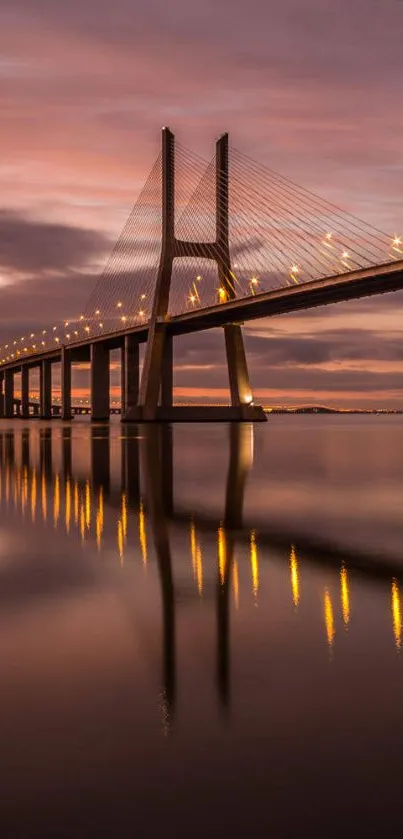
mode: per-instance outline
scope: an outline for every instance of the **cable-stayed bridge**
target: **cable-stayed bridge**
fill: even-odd
[[[40,415],[45,418],[52,414],[52,364],[61,363],[61,416],[68,420],[72,415],[71,369],[75,362],[90,362],[92,419],[109,418],[109,351],[120,348],[122,363],[122,418],[129,421],[155,420],[266,419],[263,410],[254,404],[242,334],[243,321],[403,289],[403,241],[397,235],[389,236],[228,147],[228,134],[219,138],[213,159],[208,163],[176,143],[170,129],[162,129],[162,149],[83,311],[75,318],[7,341],[0,347],[0,416],[13,417],[15,410],[14,375],[21,372],[20,416],[31,417],[29,390],[30,369],[40,368]],[[179,406],[173,404],[173,344],[174,336],[223,326],[231,399],[229,407]],[[139,376],[139,347],[146,343],[141,382]]]

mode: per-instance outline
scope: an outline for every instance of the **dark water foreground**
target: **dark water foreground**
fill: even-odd
[[[403,761],[403,651],[402,647],[403,513],[403,426],[401,417],[308,417],[274,417],[264,426],[184,426],[171,429],[91,425],[87,423],[0,422],[0,836],[5,837],[57,837],[230,836],[395,836],[401,824]]]

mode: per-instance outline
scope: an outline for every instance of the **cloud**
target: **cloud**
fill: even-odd
[[[98,260],[105,250],[107,241],[99,232],[64,225],[32,220],[12,211],[0,210],[0,269],[16,273],[20,272],[34,276],[66,271],[85,267],[95,260]]]
[[[271,366],[278,366],[294,364],[305,366],[323,364],[329,362],[342,363],[347,361],[362,360],[369,363],[373,361],[403,361],[403,344],[400,333],[385,334],[367,329],[355,330],[341,329],[324,331],[316,335],[310,334],[299,337],[288,336],[258,337],[246,337],[246,345],[257,363],[267,360]]]
[[[294,404],[302,400],[316,402],[321,398],[339,404],[371,406],[378,404],[394,407],[402,405],[403,348],[399,333],[384,334],[369,330],[339,330],[300,336],[279,334],[269,337],[245,334],[245,343],[252,384],[256,398],[263,397],[266,404]],[[175,384],[182,396],[196,394],[201,398],[203,393],[211,400],[226,397],[227,373],[223,330],[213,330],[175,339]]]
[[[403,361],[403,345],[400,332],[384,333],[369,329],[354,330],[344,329],[332,329],[316,334],[310,333],[299,336],[280,332],[263,336],[244,333],[245,346],[249,362],[255,371],[287,366],[315,367],[330,362],[343,364],[348,361],[365,361],[370,368],[372,362],[386,361],[395,362]],[[178,369],[196,366],[211,368],[225,365],[224,342],[224,330],[211,330],[189,336],[180,336],[175,339],[175,359]]]

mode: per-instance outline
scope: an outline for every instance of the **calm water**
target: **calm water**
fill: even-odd
[[[263,426],[181,426],[171,429],[91,425],[83,420],[66,423],[0,422],[0,805],[1,837],[37,837],[250,836],[393,836],[400,822],[403,767],[403,657],[401,583],[403,579],[403,426],[401,417],[276,417]]]

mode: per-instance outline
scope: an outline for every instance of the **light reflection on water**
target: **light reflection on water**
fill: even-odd
[[[58,789],[50,809],[65,821],[65,835],[91,835],[74,814],[94,825],[94,835],[107,835],[130,814],[159,831],[172,827],[181,835],[214,835],[208,810],[195,822],[191,812],[205,799],[228,829],[247,825],[252,799],[260,833],[274,823],[277,836],[321,826],[321,804],[313,813],[307,799],[314,774],[323,811],[338,804],[341,830],[344,818],[338,795],[329,793],[332,784],[346,782],[346,764],[355,790],[349,809],[358,807],[372,776],[360,785],[357,777],[386,748],[395,770],[384,774],[378,808],[392,794],[401,763],[400,717],[402,616],[400,582],[403,565],[396,550],[397,534],[403,535],[399,505],[393,523],[382,497],[386,481],[388,498],[402,495],[403,473],[379,454],[384,439],[401,435],[397,424],[376,427],[360,418],[350,425],[312,417],[277,419],[258,429],[248,425],[215,427],[101,426],[85,423],[0,423],[0,666],[4,688],[0,728],[6,772],[6,817],[28,836],[49,829],[46,789]],[[179,785],[186,799],[178,812],[169,805]],[[300,801],[296,812],[286,808],[285,789]],[[34,806],[37,822],[24,822],[21,812]],[[322,739],[324,729],[333,761],[328,765]],[[73,802],[88,795],[84,814]],[[362,498],[372,511],[366,528]],[[362,437],[368,440],[367,457],[363,458]],[[104,810],[107,790],[112,810]],[[357,522],[350,514],[356,504]],[[359,426],[361,444],[355,447]],[[290,713],[294,735],[290,740]]]

